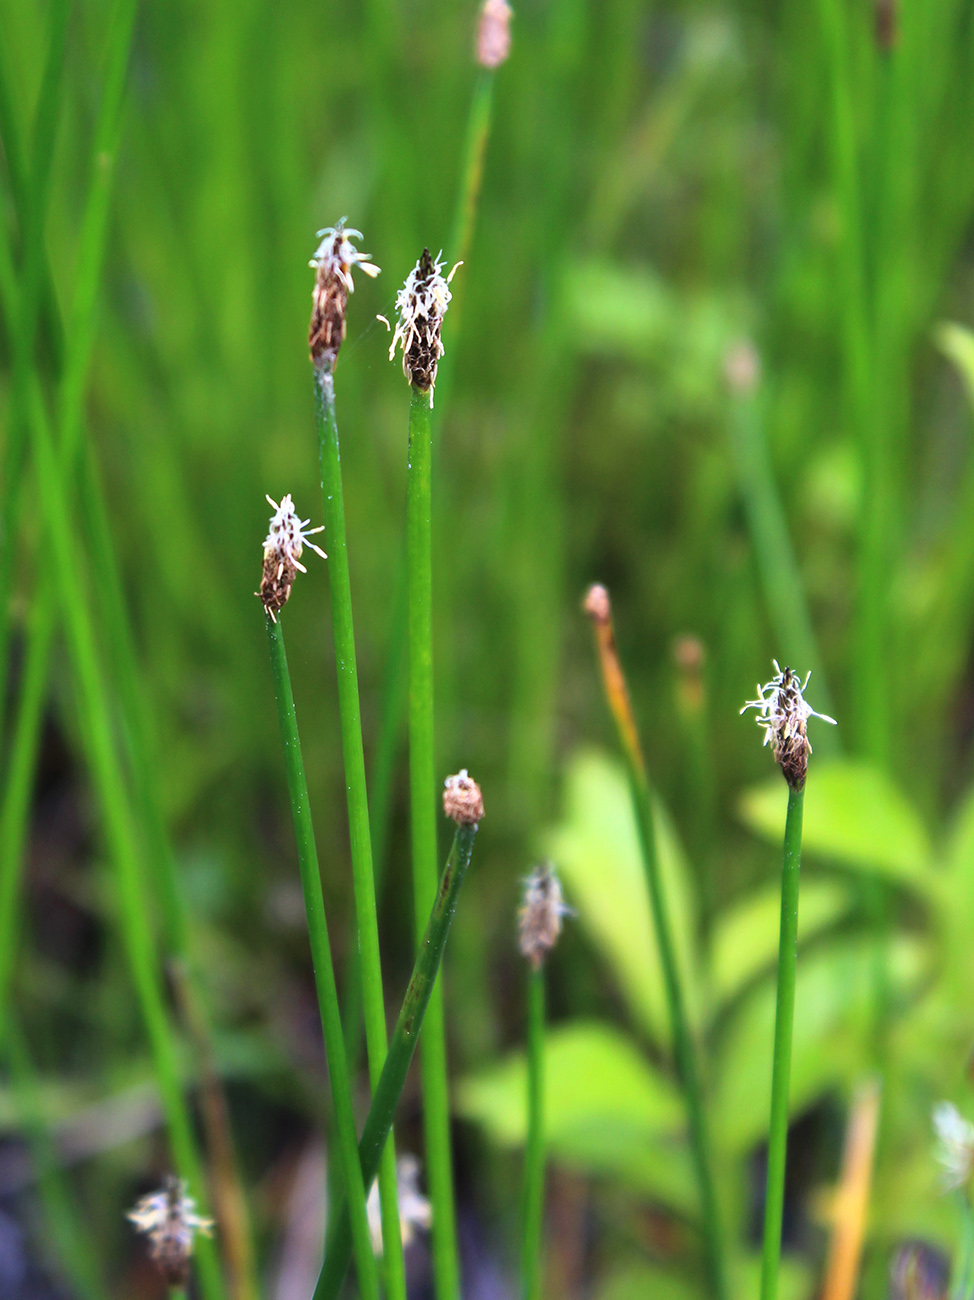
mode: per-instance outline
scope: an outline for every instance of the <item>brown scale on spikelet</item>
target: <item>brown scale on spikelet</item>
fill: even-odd
[[[284,495],[279,506],[268,495],[267,500],[276,510],[270,522],[268,535],[263,544],[263,568],[260,588],[257,593],[271,619],[276,622],[277,615],[289,599],[292,586],[298,571],[307,572],[300,560],[304,546],[308,546],[323,558],[327,558],[325,552],[309,539],[312,535],[324,531],[324,526],[308,529],[309,520],[301,521],[295,511],[290,495]]]
[[[563,916],[572,914],[572,909],[565,904],[560,882],[551,863],[542,863],[526,878],[522,904],[518,914],[520,952],[531,964],[534,970],[539,969],[560,935]]]
[[[740,713],[752,707],[758,711],[757,723],[765,732],[764,745],[771,744],[774,756],[791,789],[802,790],[806,780],[808,756],[813,752],[807,736],[807,721],[812,715],[835,726],[835,720],[812,709],[804,699],[803,693],[807,686],[810,672],[803,682],[791,668],[782,669],[774,659],[776,675],[770,682],[757,688],[757,699],[745,703]]]
[[[356,249],[350,240],[363,238],[360,231],[344,227],[344,217],[336,226],[318,231],[320,242],[314,257],[309,264],[316,272],[311,320],[309,330],[309,347],[312,360],[317,370],[332,371],[346,333],[346,309],[349,294],[354,291],[352,272],[355,266],[374,279],[380,269],[371,263],[370,256]]]
[[[448,777],[444,783],[443,806],[446,816],[459,825],[477,825],[484,815],[484,807],[482,795],[478,785],[469,775],[466,769],[462,769],[458,774]]]
[[[198,1232],[208,1237],[212,1234],[213,1221],[195,1214],[195,1200],[186,1195],[187,1184],[169,1174],[164,1181],[163,1189],[142,1198],[126,1216],[138,1231],[149,1236],[149,1254],[170,1286],[183,1286],[187,1282],[190,1258],[193,1252],[194,1238]]]
[[[448,287],[460,263],[456,264],[445,279],[442,275],[442,254],[434,260],[426,248],[397,296],[396,307],[398,318],[389,352],[390,360],[394,357],[397,345],[403,348],[403,371],[408,381],[420,391],[432,393],[435,384],[438,362],[444,351],[441,339],[442,320],[453,296]]]

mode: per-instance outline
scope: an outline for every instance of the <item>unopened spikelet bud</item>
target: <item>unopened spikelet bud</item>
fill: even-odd
[[[324,526],[308,529],[309,520],[301,521],[297,515],[290,495],[285,495],[279,505],[267,495],[267,502],[274,507],[275,513],[270,520],[269,531],[263,545],[263,568],[260,588],[257,593],[271,619],[276,622],[277,615],[288,601],[297,572],[307,572],[300,560],[304,546],[308,546],[325,560],[327,554],[309,538],[314,534],[324,531]]]
[[[485,68],[493,69],[505,62],[509,55],[511,44],[510,25],[513,11],[506,0],[485,0],[480,12],[477,40],[477,62]]]
[[[593,584],[587,591],[583,604],[583,608],[596,625],[605,625],[611,621],[611,604],[607,589],[602,584]]]
[[[573,914],[573,910],[565,903],[560,882],[551,863],[542,863],[534,869],[524,882],[523,900],[518,915],[520,953],[531,963],[534,970],[539,970],[560,935],[564,916]]]
[[[390,361],[394,357],[397,346],[401,345],[403,352],[403,371],[408,381],[422,392],[429,392],[431,405],[438,364],[444,352],[441,337],[442,321],[452,297],[449,286],[456,271],[462,263],[457,263],[445,279],[442,274],[442,253],[434,260],[425,248],[416,265],[407,278],[396,299],[397,320],[389,353]]]
[[[148,1235],[150,1256],[170,1286],[182,1286],[186,1284],[196,1233],[211,1237],[214,1222],[197,1214],[194,1199],[186,1195],[187,1184],[174,1176],[167,1175],[162,1190],[143,1197],[126,1216],[138,1231]]]
[[[777,661],[773,659],[776,675],[769,683],[757,686],[758,698],[746,702],[740,713],[752,708],[758,711],[757,723],[765,732],[764,745],[771,744],[773,753],[790,788],[801,791],[806,781],[808,756],[813,752],[807,736],[807,720],[813,716],[836,726],[835,719],[813,710],[803,697],[811,673],[809,672],[802,683],[797,674],[790,668],[781,669]]]
[[[458,825],[477,825],[484,816],[484,807],[482,795],[478,785],[469,775],[465,768],[458,773],[447,778],[444,784],[443,801],[444,814]]]
[[[344,218],[335,226],[317,232],[320,243],[309,265],[316,271],[311,320],[309,330],[309,345],[312,362],[318,370],[329,371],[333,369],[339,349],[346,335],[346,311],[348,295],[354,291],[353,268],[358,267],[373,279],[381,270],[371,262],[370,255],[360,252],[350,240],[363,238],[360,231],[345,227]]]

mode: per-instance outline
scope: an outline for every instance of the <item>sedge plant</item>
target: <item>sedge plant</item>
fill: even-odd
[[[665,988],[675,1060],[687,1106],[692,1156],[697,1180],[708,1281],[715,1300],[723,1300],[727,1295],[726,1268],[705,1112],[703,1090],[684,997],[657,854],[652,800],[647,772],[625,678],[616,647],[608,592],[602,585],[594,585],[587,593],[584,607],[594,626],[605,692],[626,763]]]
[[[341,223],[318,233],[321,241],[311,264],[316,270],[309,344],[313,367],[324,516],[332,556],[329,571],[342,749],[345,771],[353,879],[358,936],[360,982],[370,1080],[373,1089],[377,1086],[388,1048],[382,982],[377,913],[349,571],[339,439],[335,405],[334,368],[345,332],[348,295],[355,289],[352,274],[355,267],[374,277],[380,270],[351,242],[362,235]],[[406,1286],[399,1218],[394,1140],[390,1140],[381,1164],[379,1182],[386,1288],[391,1300],[405,1300]]]
[[[437,861],[432,633],[431,414],[437,369],[443,350],[440,328],[452,295],[448,286],[457,267],[444,279],[443,264],[425,249],[396,298],[398,318],[390,350],[390,360],[399,344],[403,350],[403,370],[410,386],[406,521],[407,543],[409,782],[416,940],[421,943],[426,920],[437,893]],[[456,1300],[459,1294],[459,1272],[453,1192],[444,1008],[442,986],[433,988],[422,1046],[422,1080],[428,1180],[433,1211],[433,1264],[438,1300]]]
[[[361,1294],[369,1300],[378,1300],[378,1276],[369,1233],[365,1191],[359,1159],[353,1105],[313,827],[307,785],[281,623],[278,616],[289,598],[296,573],[303,570],[300,558],[306,545],[325,558],[325,554],[309,537],[322,529],[308,529],[295,513],[290,496],[285,496],[275,510],[264,546],[263,571],[259,595],[264,606],[271,662],[313,963],[332,1093],[337,1143],[342,1164]]]
[[[525,1159],[522,1219],[522,1279],[524,1300],[540,1300],[542,1285],[542,1256],[545,1160],[544,1113],[545,960],[560,934],[563,916],[570,911],[564,903],[560,882],[553,868],[546,863],[537,867],[526,880],[522,904],[519,913],[519,947],[528,964],[528,1025],[527,1044],[528,1084],[527,1109],[528,1123]]]
[[[367,1185],[375,1177],[421,1031],[428,1029],[428,1013],[461,888],[469,866],[478,825],[485,812],[480,788],[464,770],[446,780],[443,796],[444,813],[456,824],[454,841],[438,887],[389,1048],[386,1060],[362,1133],[359,1148],[363,1177]],[[329,1238],[323,1267],[314,1294],[314,1300],[338,1300],[351,1254],[350,1222],[347,1210],[343,1209]]]
[[[777,1300],[784,1195],[790,1078],[797,965],[798,912],[804,790],[811,747],[807,737],[807,720],[814,715],[834,725],[835,720],[812,709],[803,698],[809,676],[803,682],[791,668],[780,669],[775,660],[776,677],[758,689],[757,699],[746,702],[741,711],[756,708],[759,723],[787,782],[789,795],[785,830],[781,890],[781,908],[767,1177],[761,1275],[761,1300]]]

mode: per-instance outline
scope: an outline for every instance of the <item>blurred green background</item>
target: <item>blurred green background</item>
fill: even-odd
[[[446,322],[435,413],[434,615],[439,769],[476,775],[488,808],[445,965],[461,1233],[470,1300],[515,1294],[519,1147],[523,1139],[523,972],[513,929],[521,879],[543,851],[555,857],[578,915],[553,958],[548,1295],[613,1300],[702,1294],[697,1234],[654,946],[644,915],[631,816],[580,599],[590,581],[607,583],[651,775],[670,829],[667,868],[712,1104],[723,1200],[742,1295],[755,1257],[770,1068],[776,885],[785,789],[740,707],[775,656],[813,674],[808,699],[840,721],[835,732],[813,722],[786,1249],[791,1294],[810,1297],[820,1284],[850,1099],[866,1078],[882,1079],[881,1116],[861,1294],[885,1295],[890,1257],[907,1238],[953,1252],[963,1215],[937,1188],[928,1112],[945,1095],[974,1114],[965,1068],[974,1042],[974,820],[968,808],[974,723],[974,461],[970,455],[974,309],[974,6],[967,0],[521,1],[509,61],[498,69],[475,225]],[[86,435],[99,467],[152,731],[152,777],[175,847],[268,1294],[288,1300],[287,1261],[313,1259],[296,1205],[325,1124],[324,1070],[257,585],[269,494],[321,518],[307,338],[315,231],[347,214],[383,275],[358,281],[336,379],[368,764],[381,788],[381,923],[388,1006],[394,1015],[411,965],[406,768],[396,703],[408,392],[379,323],[425,244],[451,264],[476,68],[476,5],[435,0],[349,4],[150,0],[137,10],[85,405]],[[9,1296],[157,1294],[121,1213],[166,1165],[88,766],[70,650],[57,639],[34,789],[11,1002],[18,1027],[0,1088],[0,1215],[27,1235],[0,1253],[28,1269]],[[339,972],[355,950],[326,572],[313,555],[286,611],[289,650]],[[69,320],[115,6],[90,0],[71,8],[43,237],[57,300]],[[29,227],[17,205],[8,132],[29,152],[53,7],[3,0],[0,39],[6,100],[2,205],[14,268],[22,275]],[[11,560],[1,598],[12,639],[0,757],[8,765],[27,631],[50,554],[30,457],[20,477],[26,509],[0,519]],[[72,524],[110,680],[115,652],[81,510]],[[42,325],[33,365],[56,409],[56,350]],[[1,403],[10,414],[17,325],[4,319]],[[401,1107],[400,1147],[422,1150],[415,1084]],[[410,1254],[417,1295],[426,1283],[422,1242]]]

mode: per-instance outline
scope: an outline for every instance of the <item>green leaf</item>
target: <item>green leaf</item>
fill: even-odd
[[[943,322],[938,327],[935,333],[936,340],[941,350],[955,365],[963,381],[970,402],[974,406],[974,332],[964,326],[950,322]]]
[[[553,1156],[579,1170],[619,1177],[636,1189],[659,1198],[682,1210],[692,1211],[696,1203],[695,1188],[682,1135],[685,1109],[675,1083],[655,1070],[624,1032],[601,1022],[576,1022],[550,1031],[546,1037],[544,1106],[546,1143]],[[508,1146],[522,1146],[526,1136],[526,1064],[524,1052],[517,1052],[482,1072],[461,1080],[456,1091],[456,1112],[484,1126],[496,1142]]]
[[[712,979],[715,1001],[719,1004],[733,1000],[762,970],[772,968],[777,959],[780,925],[780,892],[777,886],[768,886],[726,909],[717,920],[714,931],[712,955]],[[802,883],[799,912],[799,942],[803,944],[836,922],[853,904],[853,894],[848,888],[836,882],[813,879]]]
[[[634,1265],[611,1274],[598,1288],[595,1293],[597,1300],[645,1300],[649,1296],[654,1300],[698,1300],[701,1293],[699,1281],[676,1273],[645,1265]]]
[[[905,796],[878,770],[854,761],[841,759],[816,763],[810,769],[804,802],[803,847],[806,852],[823,854],[850,868],[869,871],[924,890],[930,888],[932,849],[920,817]],[[752,830],[777,844],[783,836],[788,789],[779,775],[742,795],[740,809],[742,819]]]
[[[581,925],[610,966],[637,1020],[658,1042],[669,1044],[670,1033],[664,985],[629,784],[622,764],[600,752],[584,751],[574,755],[567,770],[564,821],[543,838],[543,850],[555,862]],[[691,1024],[699,1025],[701,1017],[700,993],[695,960],[695,912],[690,877],[675,832],[658,800],[654,800],[658,856],[666,901]]]

